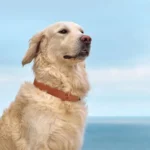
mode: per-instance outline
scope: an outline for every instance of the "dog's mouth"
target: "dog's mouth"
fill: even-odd
[[[85,49],[81,50],[78,54],[74,55],[64,55],[64,59],[77,59],[75,58],[79,59],[78,58],[81,59],[85,58],[85,57],[89,56],[89,49]]]

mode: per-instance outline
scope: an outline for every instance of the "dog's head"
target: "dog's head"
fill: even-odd
[[[83,29],[78,25],[72,22],[59,22],[55,24],[54,24],[33,36],[30,41],[29,49],[28,50],[22,61],[23,66],[24,65],[31,62],[31,61],[39,55],[46,61],[50,63],[53,62],[53,63],[57,61],[57,62],[70,64],[79,62],[85,60],[85,58],[90,54],[91,37],[87,35],[85,35]]]

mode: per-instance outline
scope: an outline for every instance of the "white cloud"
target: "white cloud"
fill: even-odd
[[[141,91],[150,92],[150,66],[136,66],[138,67],[128,68],[113,68],[95,69],[89,69],[88,74],[89,72],[89,78],[93,87],[95,87],[95,86],[101,90],[107,90],[107,91],[112,89],[112,90],[116,89],[122,91],[120,90],[133,91]]]
[[[33,75],[32,71],[30,67],[0,67],[0,83],[20,83],[26,81],[32,81],[33,77]]]
[[[142,81],[149,80],[150,82],[150,67],[136,67],[134,68],[114,68],[102,69],[98,69],[92,70],[92,69],[88,71],[89,73],[90,78],[94,83],[101,82],[99,83],[104,82],[111,82],[128,81]]]
[[[89,69],[88,72],[90,81],[92,86],[91,91],[89,95],[90,99],[89,100],[89,115],[94,116],[149,116],[150,114],[150,109],[149,111],[150,105],[150,66],[148,65],[138,65],[138,66],[130,68],[107,68]]]

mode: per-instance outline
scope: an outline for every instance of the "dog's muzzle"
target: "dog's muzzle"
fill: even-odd
[[[70,55],[66,55],[65,54],[64,59],[68,59],[75,58],[73,59],[78,58],[83,58],[89,56],[90,49],[92,38],[90,36],[86,35],[82,35],[80,38],[81,46],[79,53],[78,53],[75,55],[74,56]]]

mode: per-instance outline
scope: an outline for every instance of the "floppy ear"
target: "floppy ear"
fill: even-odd
[[[43,33],[41,32],[39,33],[38,33],[31,38],[29,42],[29,48],[26,53],[22,61],[22,65],[24,66],[26,64],[31,62],[38,52],[39,50],[41,39],[42,41]]]

